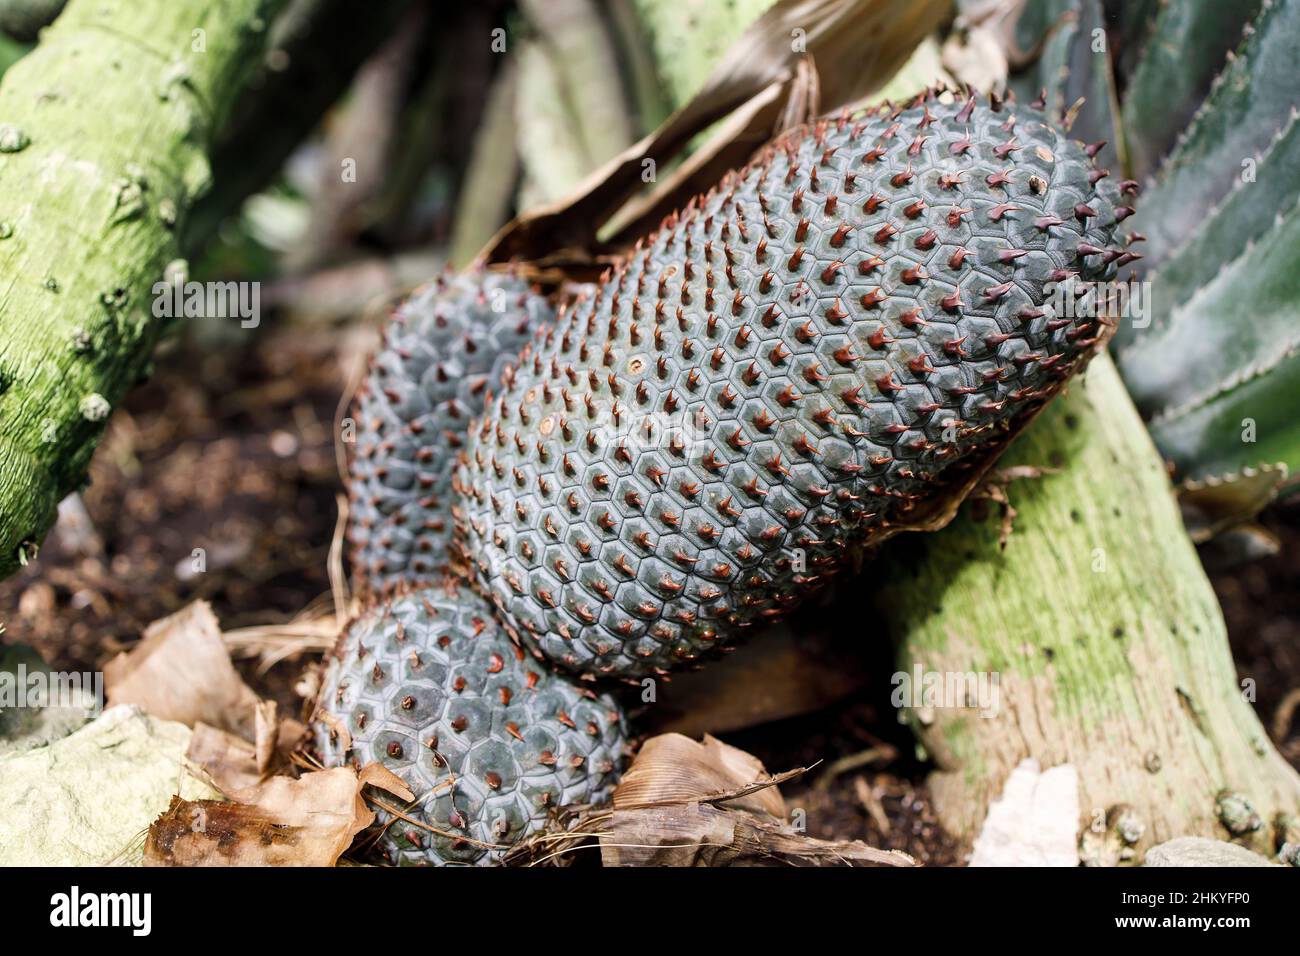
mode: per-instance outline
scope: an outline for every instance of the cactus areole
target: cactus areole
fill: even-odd
[[[1118,183],[1033,107],[929,95],[905,109],[882,108],[825,119],[785,135],[665,223],[606,274],[595,293],[569,307],[524,350],[500,393],[473,425],[456,476],[459,545],[509,628],[546,658],[576,672],[633,678],[681,666],[790,610],[868,546],[949,512],[1010,438],[1091,357],[1106,327],[1088,308],[1090,282],[1112,278],[1126,251],[1112,246],[1115,224],[1129,214]]]

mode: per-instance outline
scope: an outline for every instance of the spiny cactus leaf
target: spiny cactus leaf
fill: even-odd
[[[1211,476],[1204,479],[1191,479],[1182,483],[1177,490],[1185,524],[1193,541],[1200,543],[1251,518],[1275,498],[1288,477],[1288,468],[1284,464],[1250,468],[1223,477]]]
[[[1149,40],[1157,18],[1164,5],[1164,0],[1110,0],[1106,5],[1115,38],[1119,41],[1114,59],[1117,74],[1125,82],[1133,73],[1143,56],[1144,47]]]
[[[1019,98],[1033,100],[1045,91],[1046,113],[1055,118],[1066,117],[1073,136],[1086,142],[1107,141],[1097,158],[1102,167],[1115,164],[1119,157],[1111,108],[1113,98],[1111,61],[1100,0],[1030,0],[1016,27],[1016,41],[1022,50],[1029,50],[1042,43],[1041,56],[1028,68],[1014,74],[1007,85]]]
[[[1290,467],[1287,487],[1295,487],[1295,463],[1300,462],[1300,432],[1297,428],[1295,409],[1296,396],[1300,394],[1300,356],[1293,351],[1289,356],[1219,396],[1160,421],[1151,423],[1150,430],[1160,449],[1182,472],[1194,477],[1215,474],[1230,474],[1256,463],[1269,462],[1287,463]],[[1258,440],[1252,444],[1242,440],[1247,428],[1252,423]]]
[[[1284,462],[1293,477],[1300,463],[1300,426],[1292,413],[1298,380],[1295,322],[1300,286],[1291,275],[1299,249],[1300,147],[1296,118],[1300,96],[1292,77],[1300,49],[1300,0],[1248,0],[1238,4],[1163,3],[1109,4],[1108,41],[1116,49],[1122,98],[1114,110],[1122,120],[1111,133],[1127,170],[1146,179],[1129,237],[1143,256],[1146,310],[1124,317],[1114,341],[1117,363],[1160,448],[1185,478],[1238,473],[1244,468]],[[1039,61],[1012,79],[1021,96],[1034,84],[1045,86],[1048,109],[1068,108],[1089,86],[1109,93],[1106,61],[1092,55],[1096,39],[1089,19],[1100,7],[1080,0],[1029,0],[1016,27],[1023,50],[1038,48]],[[1073,132],[1087,138],[1106,138],[1090,121],[1086,105],[1078,115]],[[1139,315],[1151,320],[1141,328],[1131,320]]]
[[[1209,95],[1148,187],[1133,225],[1148,237],[1152,249],[1172,248],[1202,225],[1208,212],[1229,192],[1242,172],[1243,162],[1265,150],[1286,123],[1300,96],[1293,74],[1300,59],[1300,0],[1267,0],[1255,22],[1246,28],[1243,42],[1213,85]]]
[[[1300,93],[1292,80],[1300,46],[1300,0],[1264,0],[1185,130],[1150,178],[1131,225],[1148,240],[1143,247],[1151,321],[1145,328],[1124,320],[1113,342],[1117,363],[1160,448],[1186,479],[1229,475],[1284,462],[1293,485],[1300,461],[1300,424],[1293,412],[1300,391],[1300,330],[1300,280],[1294,266],[1300,254]],[[1204,69],[1224,37],[1212,37],[1214,26],[1227,31],[1236,15],[1221,5],[1182,4],[1164,8],[1150,43],[1159,45],[1136,71],[1122,107],[1137,164],[1157,155],[1160,110],[1178,111],[1180,96],[1192,91],[1191,73]],[[1183,79],[1162,81],[1152,72],[1163,57],[1167,74],[1188,73]]]
[[[1172,311],[1160,327],[1145,329],[1140,341],[1118,353],[1119,366],[1129,380],[1129,389],[1140,409],[1158,418],[1168,417],[1183,406],[1226,391],[1242,374],[1280,361],[1300,337],[1300,271],[1293,267],[1300,255],[1300,214],[1294,209],[1244,255],[1233,262],[1187,302]],[[1224,321],[1237,314],[1246,321]]]
[[[1041,90],[1045,90],[1044,111],[1050,116],[1059,116],[1065,106],[1061,78],[1066,68],[1069,50],[1078,32],[1077,0],[1029,0],[1015,26],[1014,39],[1018,51],[1033,51],[1041,45],[1040,53],[1027,68],[1016,72],[1009,82],[1009,87],[1022,99],[1034,99]]]
[[[1300,461],[1300,430],[1295,423],[1294,399],[1300,385],[1300,272],[1293,267],[1300,255],[1300,207],[1293,205],[1288,214],[1192,297],[1117,353],[1118,365],[1139,408],[1151,418],[1152,433],[1164,451],[1189,477],[1232,471],[1262,461]]]
[[[1227,52],[1241,40],[1243,27],[1258,14],[1263,0],[1236,0],[1232,2],[1202,3],[1193,2],[1169,3],[1161,7],[1150,37],[1140,46],[1140,53],[1127,85],[1122,113],[1130,174],[1140,179],[1152,171],[1194,114],[1223,63]]]
[[[1097,154],[1097,163],[1103,167],[1112,166],[1119,161],[1115,119],[1110,108],[1114,100],[1112,70],[1109,42],[1105,32],[1105,23],[1099,0],[1084,0],[1078,7],[1077,40],[1071,46],[1063,83],[1064,107],[1072,136],[1086,142],[1106,141],[1106,145]]]
[[[1203,227],[1174,248],[1145,249],[1153,307],[1150,328],[1141,331],[1128,321],[1121,324],[1114,341],[1117,353],[1125,351],[1146,332],[1165,328],[1175,308],[1184,304],[1205,284],[1207,277],[1218,273],[1276,225],[1276,211],[1292,207],[1300,197],[1300,115],[1293,111],[1287,125],[1259,158],[1252,181],[1238,180],[1232,191],[1207,218]]]

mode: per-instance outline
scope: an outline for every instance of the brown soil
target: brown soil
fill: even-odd
[[[1224,612],[1240,679],[1255,681],[1256,710],[1277,746],[1292,765],[1300,769],[1300,501],[1273,508],[1263,516],[1262,524],[1281,541],[1277,555],[1221,573],[1210,576]]]
[[[145,625],[199,598],[209,601],[225,629],[285,621],[328,594],[327,555],[336,519],[335,497],[340,485],[331,436],[342,376],[335,358],[338,336],[299,334],[252,339],[247,347],[205,350],[195,343],[158,356],[156,377],[133,392],[114,416],[93,461],[90,485],[81,493],[93,527],[93,542],[74,547],[58,529],[47,537],[37,561],[0,586],[0,621],[7,625],[2,640],[31,644],[55,669],[95,668],[138,639]],[[293,681],[291,662],[268,673],[280,700]],[[206,571],[195,574],[193,550],[205,550]]]
[[[263,330],[240,348],[178,345],[159,357],[155,380],[136,390],[114,416],[83,496],[96,536],[74,549],[62,533],[50,534],[37,562],[0,586],[0,620],[4,641],[30,643],[57,668],[94,668],[136,640],[147,623],[199,598],[210,601],[224,628],[284,622],[313,604],[329,604],[326,557],[334,534],[339,480],[332,435],[346,357],[366,348],[364,336],[325,328]],[[815,765],[807,775],[782,787],[789,807],[804,810],[809,834],[828,839],[860,839],[879,847],[904,850],[928,865],[961,863],[960,852],[935,821],[924,783],[926,767],[886,701],[858,698],[815,714],[726,735],[728,742],[754,753],[772,771]],[[1259,712],[1289,759],[1300,767],[1300,716],[1286,717],[1300,697],[1300,512],[1278,508],[1266,520],[1284,544],[1280,555],[1213,577],[1226,614],[1241,675],[1256,680]],[[302,704],[292,688],[312,655],[301,655],[266,670],[241,664],[253,688],[294,710]],[[194,548],[206,551],[206,572],[191,573]],[[873,651],[888,668],[888,646]]]

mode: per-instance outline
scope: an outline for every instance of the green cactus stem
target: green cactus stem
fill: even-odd
[[[6,226],[0,249],[0,380],[8,385],[0,394],[0,578],[14,571],[34,550],[55,517],[57,501],[81,485],[108,413],[141,375],[163,324],[152,315],[150,289],[179,252],[176,223],[208,187],[210,174],[206,151],[242,84],[243,70],[257,59],[271,19],[284,0],[73,0],[33,51],[7,71],[0,86],[0,219]]]
[[[1100,356],[1067,396],[1052,406],[1010,448],[1000,464],[1048,466],[1059,470],[1012,486],[1008,494],[1018,514],[1005,550],[999,547],[999,523],[965,511],[939,534],[900,538],[890,544],[880,602],[900,643],[900,671],[998,673],[999,705],[989,718],[972,709],[937,708],[908,714],[938,770],[930,780],[942,821],[958,837],[973,838],[1011,769],[1028,756],[1046,767],[1070,763],[1079,773],[1081,832],[1123,803],[1146,824],[1138,850],[1184,834],[1239,840],[1271,856],[1272,827],[1225,829],[1220,791],[1229,790],[1266,820],[1300,811],[1300,779],[1270,743],[1236,676],[1221,611],[1183,527],[1163,465],[1110,360]]]

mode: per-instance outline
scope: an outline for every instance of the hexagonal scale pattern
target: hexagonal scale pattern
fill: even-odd
[[[491,607],[466,587],[458,593],[432,589],[410,593],[361,617],[345,632],[327,664],[313,729],[317,751],[326,767],[379,762],[403,779],[416,795],[416,805],[405,812],[413,823],[377,809],[378,850],[388,862],[399,864],[491,864],[513,843],[542,826],[553,809],[570,804],[597,803],[607,799],[620,771],[627,728],[620,707],[612,698],[584,689],[522,652],[494,622]],[[400,799],[384,794],[390,804]]]
[[[350,521],[348,535],[353,566],[361,591],[388,595],[400,587],[429,581],[445,568],[451,532],[450,509],[453,459],[463,445],[467,423],[483,411],[486,397],[535,330],[554,319],[552,307],[525,282],[511,275],[480,270],[433,280],[399,305],[385,329],[383,347],[373,356],[367,377],[358,391],[352,412],[357,436],[349,470]]]
[[[455,484],[464,514],[456,531],[480,583],[513,629],[549,659],[577,672],[634,677],[681,666],[792,608],[848,561],[850,553],[957,488],[952,464],[998,451],[1015,423],[1050,397],[1093,354],[1102,328],[1081,309],[1058,315],[1048,300],[1051,284],[1064,282],[1078,299],[1093,294],[1081,280],[1108,279],[1135,254],[1110,246],[1116,224],[1130,213],[1119,185],[1031,106],[952,101],[928,94],[910,106],[828,118],[778,139],[631,251],[598,286],[529,343],[501,396],[473,426]]]

